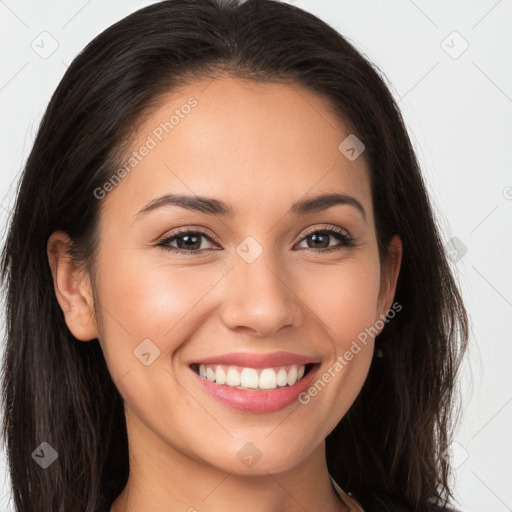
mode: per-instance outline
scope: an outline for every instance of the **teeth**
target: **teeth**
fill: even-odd
[[[258,374],[256,370],[251,368],[244,368],[241,374],[241,386],[247,388],[258,388]]]
[[[233,387],[240,386],[241,382],[241,376],[239,372],[234,368],[228,368],[226,384]]]
[[[283,368],[282,368],[278,371],[277,376],[277,385],[280,386],[286,386],[287,384],[288,379],[288,375],[285,369]]]
[[[215,371],[215,379],[216,383],[220,384],[224,384],[226,381],[226,375],[224,371],[221,367],[217,367]]]
[[[272,369],[263,369],[259,377],[259,388],[264,389],[275,389],[277,385],[277,377],[276,372]]]
[[[258,369],[219,365],[207,365],[201,364],[199,367],[199,376],[220,385],[224,384],[231,387],[235,387],[239,389],[258,389],[263,390],[276,389],[277,387],[292,386],[298,381],[302,379],[305,372],[305,365],[291,365],[275,368]]]
[[[296,383],[298,374],[296,366],[293,366],[288,373],[288,385],[291,386],[295,384]]]
[[[216,379],[214,370],[210,367],[207,367],[206,372],[206,378],[211,381],[214,382],[215,382]]]

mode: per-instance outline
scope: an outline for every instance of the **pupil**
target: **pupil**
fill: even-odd
[[[314,243],[317,243],[319,238],[321,239],[323,238],[325,243],[326,240],[327,242],[328,236],[329,235],[321,234],[317,234],[319,233],[310,235]],[[321,244],[321,241],[320,242]],[[325,247],[325,244],[324,245]],[[311,245],[310,246],[311,248]]]
[[[177,244],[180,249],[185,249],[198,248],[200,245],[200,237],[196,235],[181,235],[177,240]],[[187,241],[191,241],[192,239],[196,239],[191,244],[187,244]],[[182,241],[184,242],[184,244],[179,242]]]

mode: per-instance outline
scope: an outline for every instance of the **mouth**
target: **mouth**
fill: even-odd
[[[234,365],[214,364],[206,364],[192,363],[190,367],[200,378],[220,386],[224,386],[245,391],[258,391],[262,392],[267,391],[277,390],[288,387],[292,387],[305,378],[317,364],[313,363],[301,364],[293,364],[264,368],[243,367]]]
[[[291,364],[260,368],[243,366],[209,363],[193,363],[189,366],[200,388],[208,399],[212,398],[223,406],[229,409],[246,413],[270,413],[284,409],[290,406],[302,404],[298,398],[303,393],[312,385],[321,365],[316,363]]]

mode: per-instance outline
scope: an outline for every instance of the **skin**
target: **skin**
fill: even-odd
[[[392,306],[403,251],[397,236],[389,246],[389,263],[381,267],[376,238],[368,169],[364,154],[350,162],[337,147],[351,132],[329,108],[325,99],[297,85],[256,83],[223,76],[213,81],[198,81],[168,95],[139,128],[132,149],[138,149],[155,127],[193,96],[199,103],[103,200],[95,286],[100,305],[98,322],[93,315],[92,279],[64,256],[67,234],[55,231],[47,243],[56,294],[71,333],[83,343],[98,337],[112,378],[124,399],[130,454],[130,481],[112,506],[111,512],[152,511],[237,511],[242,503],[246,512],[336,511],[349,510],[332,491],[325,456],[325,438],[345,414],[364,385],[373,354],[375,340],[371,339],[307,406],[297,403],[277,412],[257,414],[233,410],[216,401],[202,389],[188,365],[199,358],[231,352],[273,352],[283,350],[314,357],[321,362],[319,378],[360,334]],[[150,201],[168,192],[208,196],[232,204],[235,216],[222,217],[171,206],[161,207],[134,221],[136,214]],[[366,221],[352,205],[336,205],[323,211],[297,215],[290,213],[290,206],[297,200],[330,192],[341,192],[355,197],[366,210]],[[202,228],[213,241],[203,237],[194,254],[175,254],[155,245],[178,228]],[[315,246],[305,229],[324,229],[337,226],[350,232],[357,245],[348,249],[332,234]],[[148,367],[141,363],[132,351],[149,337],[161,353]],[[264,251],[250,264],[235,251],[248,235],[256,239]],[[250,468],[241,463],[236,453],[249,441],[258,448],[262,458]],[[340,250],[322,253],[325,247],[340,246]]]

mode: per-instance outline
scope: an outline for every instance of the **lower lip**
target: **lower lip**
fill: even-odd
[[[225,385],[217,384],[202,377],[193,370],[191,370],[197,378],[204,389],[212,396],[220,402],[236,410],[254,413],[265,413],[277,411],[285,408],[297,400],[298,395],[306,390],[310,386],[320,365],[316,363],[302,379],[292,386],[287,386],[267,391],[246,391]]]

